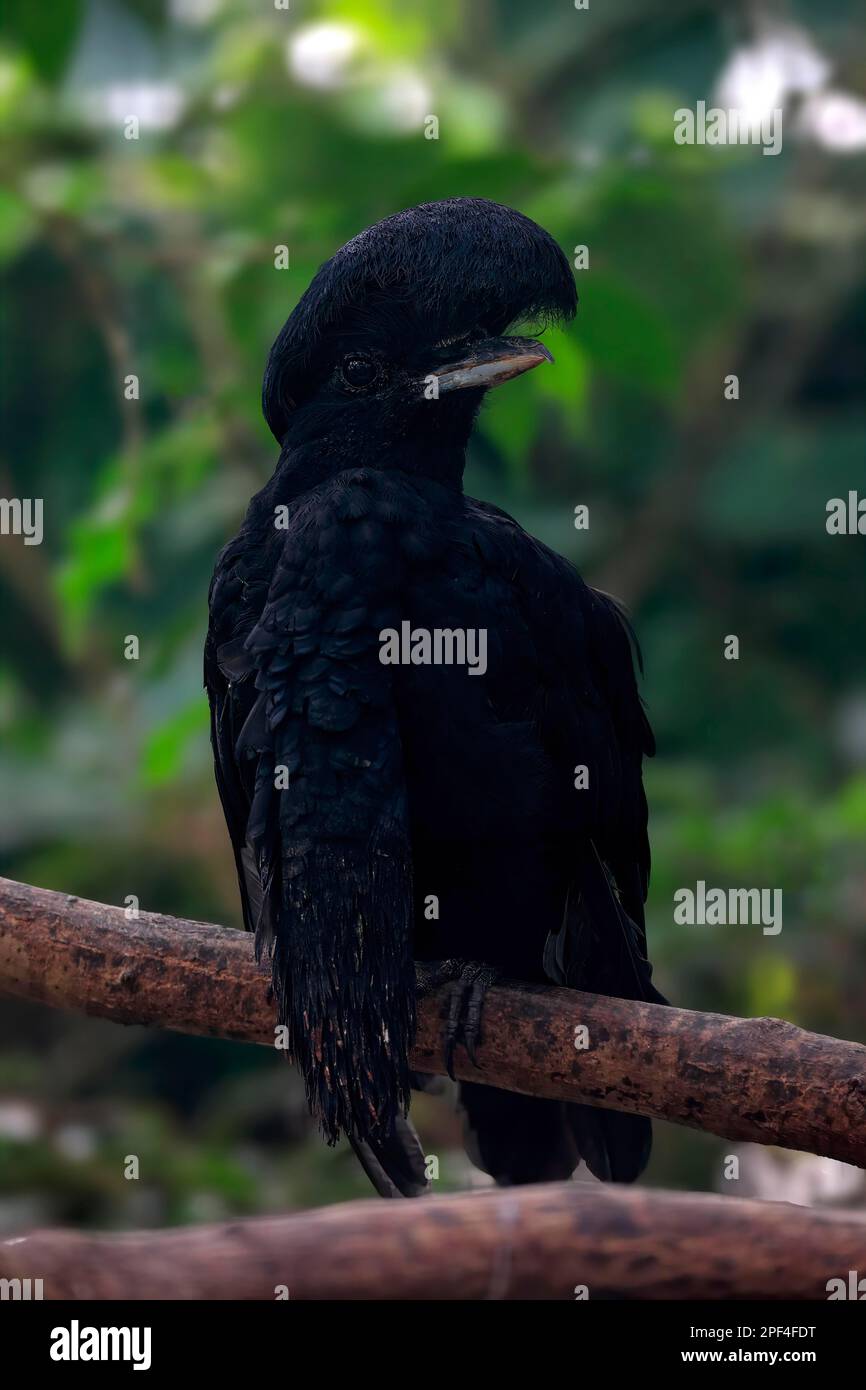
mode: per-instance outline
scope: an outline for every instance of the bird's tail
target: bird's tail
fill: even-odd
[[[463,1114],[464,1146],[472,1164],[491,1175],[500,1186],[563,1180],[572,1174],[580,1158],[572,1133],[565,1121],[563,1103],[504,1091],[475,1083],[461,1082],[459,1090],[459,1105]]]
[[[464,1081],[460,1087],[460,1105],[464,1118],[464,1144],[471,1161],[503,1186],[568,1179],[582,1158],[593,1175],[603,1181],[632,1182],[638,1178],[649,1160],[652,1138],[651,1123],[646,1117],[511,1093]]]
[[[634,1182],[649,1161],[652,1138],[651,1123],[646,1117],[587,1106],[512,1094],[465,1082],[460,1091],[467,1151],[473,1161],[502,1185],[563,1179],[571,1175],[581,1158],[599,1180]],[[591,843],[582,851],[560,928],[548,936],[544,953],[544,974],[555,984],[620,997],[667,1003],[652,983],[652,969],[646,957],[643,927],[626,912],[611,876]]]
[[[649,1160],[652,1144],[652,1129],[650,1120],[644,1116],[576,1104],[565,1104],[563,1108],[566,1122],[573,1136],[579,1154],[595,1177],[603,1181],[633,1182],[641,1175]]]
[[[545,972],[552,982],[607,995],[664,1004],[668,1003],[652,983],[652,968],[646,956],[646,939],[642,921],[635,921],[627,912],[610,872],[602,861],[592,841],[584,849],[569,893],[561,929],[548,937],[544,957]],[[651,1152],[652,1130],[648,1117],[578,1104],[564,1105],[564,1117],[581,1156],[594,1176],[607,1181],[632,1182],[644,1171]],[[637,906],[642,920],[642,905]]]
[[[407,870],[397,853],[320,843],[283,862],[281,908],[271,937],[257,937],[258,954],[270,953],[279,1020],[288,1027],[288,1049],[303,1076],[308,1102],[328,1143],[335,1143],[343,1133],[352,1141],[368,1172],[377,1164],[398,1189],[417,1183],[417,1157],[408,1141],[412,1132],[404,1121],[410,1096],[409,1054],[415,1029],[415,980],[405,887]]]

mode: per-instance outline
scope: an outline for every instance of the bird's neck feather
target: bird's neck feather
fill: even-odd
[[[434,442],[420,446],[414,440],[411,446],[397,444],[373,457],[367,457],[364,450],[353,451],[342,447],[328,448],[328,441],[320,441],[314,446],[294,446],[287,440],[272,478],[252,500],[251,509],[257,517],[266,517],[270,523],[276,506],[288,504],[337,474],[355,468],[371,467],[382,471],[403,472],[411,476],[423,476],[462,492],[465,461],[465,448],[455,445],[444,446]]]

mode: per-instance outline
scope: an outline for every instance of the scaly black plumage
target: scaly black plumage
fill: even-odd
[[[264,377],[263,411],[282,448],[275,475],[251,503],[240,532],[220,554],[212,582],[205,662],[217,780],[238,868],[245,923],[272,964],[279,1013],[326,1139],[346,1133],[379,1192],[412,1195],[426,1190],[422,1152],[407,1119],[417,962],[476,961],[456,987],[450,1042],[474,1039],[483,985],[494,973],[655,1000],[642,916],[650,860],[641,765],[653,742],[636,687],[629,628],[613,600],[588,588],[570,564],[530,537],[509,516],[461,491],[466,445],[485,390],[549,357],[534,339],[502,337],[516,321],[569,319],[577,304],[569,263],[548,233],[518,213],[481,199],[453,199],[401,212],[354,238],[319,271],[274,344]],[[469,1154],[502,1184],[568,1175],[582,1155],[600,1177],[628,1180],[639,1174],[649,1153],[650,1125],[640,1118],[462,1085]],[[465,665],[383,665],[380,635],[408,620],[414,629],[485,630],[487,671],[471,676]],[[588,768],[588,788],[575,791],[573,773],[579,763]]]

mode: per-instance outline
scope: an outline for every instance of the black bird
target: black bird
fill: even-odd
[[[552,358],[536,339],[503,335],[516,324],[570,319],[578,303],[569,263],[551,236],[523,215],[483,199],[455,198],[399,212],[355,237],[319,270],[273,345],[264,377],[263,412],[281,447],[278,466],[215,565],[205,659],[217,780],[237,864],[245,923],[271,965],[280,1018],[326,1140],[346,1135],[382,1195],[416,1195],[426,1189],[423,1152],[407,1116],[416,992],[452,979],[445,1041],[449,1064],[459,1043],[474,1057],[485,990],[498,975],[658,1001],[646,955],[644,908],[650,860],[641,764],[654,745],[636,685],[630,629],[618,606],[498,508],[466,497],[462,488],[466,444],[486,390]],[[652,1137],[647,1119],[462,1083],[468,1154],[501,1185],[567,1177],[582,1156],[598,1178],[632,1181],[646,1165]],[[410,664],[387,664],[395,633],[409,643]],[[437,631],[443,664],[423,664]]]

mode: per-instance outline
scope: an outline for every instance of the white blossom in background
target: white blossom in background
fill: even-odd
[[[0,1102],[0,1138],[17,1142],[27,1142],[35,1140],[42,1131],[42,1118],[35,1105],[23,1100],[11,1099]]]
[[[835,90],[826,90],[814,94],[806,100],[799,114],[797,128],[799,133],[825,148],[840,153],[848,153],[866,149],[866,103],[850,94]]]
[[[354,123],[372,132],[398,134],[419,130],[433,103],[432,89],[418,71],[406,64],[393,64],[378,56],[363,32],[347,23],[328,22],[307,25],[297,30],[286,43],[288,73],[301,85],[345,98],[345,108]]]
[[[207,24],[216,16],[221,7],[221,0],[170,0],[169,10],[171,18],[179,23],[194,26]]]
[[[759,128],[762,119],[775,110],[790,105],[791,98],[800,99],[795,128],[799,136],[833,152],[844,153],[866,149],[866,103],[848,92],[827,88],[833,66],[803,30],[788,26],[768,30],[755,41],[734,51],[719,77],[713,100],[724,109],[737,109],[752,128]]]
[[[290,73],[300,84],[322,90],[337,90],[345,85],[362,48],[361,33],[352,26],[334,21],[307,25],[297,30],[287,42],[287,60]]]
[[[90,119],[97,124],[120,128],[131,115],[138,118],[143,136],[152,131],[164,131],[175,127],[185,109],[186,99],[178,83],[141,81],[110,84],[92,89],[84,98],[84,108]]]
[[[418,130],[430,109],[433,101],[431,89],[418,73],[407,67],[398,67],[386,72],[378,85],[377,100],[371,114],[378,115],[383,126],[391,130]]]
[[[84,1125],[71,1123],[62,1126],[56,1130],[53,1136],[54,1147],[66,1158],[75,1162],[83,1162],[93,1158],[97,1148],[96,1135],[92,1129]]]
[[[714,103],[726,110],[737,110],[752,129],[758,129],[763,119],[782,106],[785,94],[783,75],[778,63],[760,48],[736,50],[721,75],[714,97]]]
[[[343,104],[346,116],[355,127],[377,135],[399,135],[420,131],[434,106],[432,89],[415,70],[406,66],[382,66],[371,62],[352,84],[351,90],[346,92]]]
[[[831,65],[819,51],[805,32],[792,27],[769,30],[755,42],[735,50],[719,77],[714,99],[720,107],[739,110],[752,126],[759,126],[762,119],[785,104],[790,95],[814,92],[825,84],[830,74]]]

